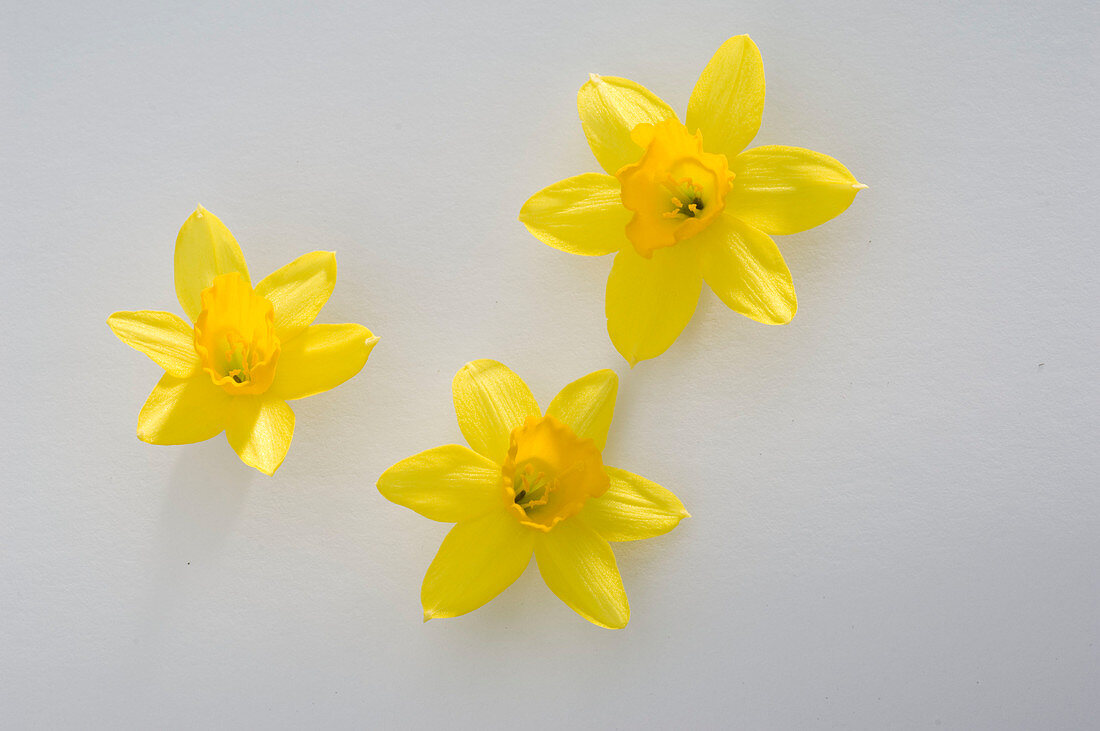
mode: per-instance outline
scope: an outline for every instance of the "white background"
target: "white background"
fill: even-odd
[[[413,726],[1073,728],[1097,721],[1100,605],[1098,478],[1097,56],[1095,3],[573,2],[552,3],[299,5],[18,3],[4,8],[0,159],[3,497],[0,513],[0,702],[6,726]],[[729,311],[706,290],[693,322],[667,354],[629,370],[606,338],[602,298],[610,260],[569,256],[536,242],[515,219],[526,197],[562,177],[596,169],[576,117],[575,93],[590,71],[638,79],[683,112],[698,74],[722,40],[749,32],[763,51],[769,95],[757,142],[801,145],[836,156],[870,187],[839,220],[779,241],[797,285],[800,311],[789,327],[763,327]],[[626,631],[605,631],[580,620],[544,587],[534,566],[496,601],[464,618],[420,623],[419,582],[447,528],[384,501],[373,484],[389,464],[427,447],[461,440],[450,399],[451,376],[467,359],[500,358],[526,378],[543,406],[564,383],[600,367],[616,367],[623,382],[605,460],[673,488],[694,516],[667,537],[615,547],[634,615]],[[152,447],[135,439],[136,414],[161,371],[112,336],[104,319],[118,309],[178,309],[171,280],[175,232],[198,202],[220,215],[241,242],[255,279],[313,248],[337,251],[340,281],[319,321],[364,323],[382,337],[362,374],[336,391],[296,403],[297,431],[286,462],[272,480],[242,465],[222,438],[186,447]]]

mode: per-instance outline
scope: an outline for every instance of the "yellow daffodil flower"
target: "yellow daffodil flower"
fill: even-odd
[[[541,575],[554,594],[584,618],[602,627],[621,628],[629,621],[629,605],[609,542],[650,538],[670,531],[688,514],[679,500],[666,489],[638,475],[603,464],[602,456],[618,390],[618,378],[612,370],[596,371],[564,387],[543,414],[526,384],[506,366],[489,359],[467,363],[453,379],[453,399],[460,428],[470,447],[448,445],[424,451],[392,466],[378,480],[379,491],[388,499],[433,520],[456,523],[443,542],[424,579],[420,596],[425,620],[466,614],[493,599],[521,575],[534,554]]]
[[[617,252],[607,283],[605,308],[609,335],[618,351],[631,364],[660,355],[673,343],[693,315],[704,279],[728,307],[764,324],[785,324],[793,318],[797,305],[791,274],[770,235],[793,234],[821,224],[845,211],[863,185],[836,159],[802,148],[771,145],[744,150],[760,127],[766,89],[760,51],[747,35],[726,40],[706,66],[691,95],[684,124],[670,106],[646,88],[627,79],[594,75],[579,90],[578,105],[583,129],[593,153],[607,174],[587,173],[560,181],[529,198],[519,216],[530,232],[546,244],[570,253],[595,256]]]
[[[185,444],[207,440],[223,432],[243,462],[271,476],[281,464],[291,443],[296,417],[286,402],[332,389],[360,372],[378,338],[359,324],[311,324],[335,288],[336,266],[334,253],[317,251],[299,257],[252,286],[243,253],[231,232],[217,217],[200,206],[182,226],[175,245],[175,289],[179,301],[190,322],[170,312],[142,311],[113,313],[106,322],[121,341],[150,357],[166,371],[139,412],[137,434],[141,440],[154,444]]]

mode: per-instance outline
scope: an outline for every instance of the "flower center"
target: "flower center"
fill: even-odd
[[[702,231],[722,212],[733,174],[724,155],[703,152],[701,131],[691,135],[685,126],[674,118],[654,124],[641,123],[631,131],[631,139],[645,150],[639,162],[622,167],[615,176],[620,180],[622,204],[635,214],[626,227],[626,234],[638,253],[649,259],[655,250],[673,245]]]
[[[504,499],[509,509],[522,524],[545,532],[580,510],[586,500],[603,494],[609,486],[609,479],[604,471],[601,454],[592,440],[579,438],[569,427],[553,417],[529,417],[525,423],[512,431],[510,448],[502,470]]]
[[[273,380],[281,345],[274,331],[272,304],[266,299],[255,294],[250,285],[237,272],[217,276],[212,285],[201,293],[202,309],[195,323],[194,344],[203,368],[210,376],[213,382],[231,394],[258,394],[268,390]]]

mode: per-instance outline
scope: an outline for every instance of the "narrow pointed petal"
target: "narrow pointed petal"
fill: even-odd
[[[154,311],[115,312],[108,318],[107,323],[116,336],[124,343],[145,354],[172,376],[184,378],[194,373],[200,362],[194,346],[194,333],[192,325],[173,313]]]
[[[263,396],[243,396],[234,398],[226,429],[226,436],[231,446],[244,463],[268,475],[273,475],[284,460],[292,439],[295,421],[294,413],[284,400]]]
[[[604,466],[610,480],[610,486],[602,496],[587,501],[580,515],[586,523],[607,541],[628,541],[650,538],[669,532],[678,525],[681,520],[689,515],[681,502],[672,492],[652,481],[638,475],[617,468]]]
[[[632,215],[621,203],[619,180],[611,176],[595,173],[587,173],[562,180],[538,192],[527,201],[521,210],[519,219],[535,237],[544,243],[568,253],[592,256],[604,255],[618,250],[628,243],[625,233],[625,228]]]
[[[186,444],[204,441],[218,435],[225,429],[229,413],[231,397],[223,390],[215,385],[205,372],[200,371],[186,378],[178,378],[169,374],[164,375],[153,390],[139,413],[137,435],[142,441],[160,445]]]
[[[777,246],[769,236],[730,216],[724,216],[701,235],[701,267],[706,281],[716,294],[728,307],[758,322],[776,325],[789,323],[797,311],[797,300],[790,272]]]
[[[698,261],[693,249],[676,246],[655,251],[651,259],[642,258],[632,247],[626,247],[616,255],[607,283],[605,305],[609,336],[619,353],[633,366],[640,361],[658,356],[673,343],[690,320],[696,307],[702,283]]]
[[[401,461],[386,470],[379,478],[377,486],[382,495],[390,501],[411,509],[430,519],[445,522],[459,522],[479,517],[494,508],[500,508],[504,503],[501,466],[466,447],[458,445],[447,445],[424,451]]]
[[[523,526],[504,510],[490,512],[476,519],[457,524],[447,535],[428,569],[422,585],[421,600],[425,620],[459,616],[478,608],[497,596],[520,576],[530,561],[534,542],[534,531]]]
[[[677,117],[672,108],[655,94],[636,82],[622,78],[592,74],[578,92],[578,107],[583,129],[593,153],[604,170],[612,176],[625,165],[637,162],[643,151],[630,137],[630,133],[639,123],[654,123]]]
[[[769,145],[746,150],[731,161],[735,177],[726,205],[738,218],[768,234],[781,235],[797,233],[819,225],[837,216],[850,206],[858,192],[867,186],[860,184],[846,167],[832,157],[803,148]]]
[[[541,412],[535,399],[527,386],[518,375],[497,361],[483,359],[468,363],[456,374],[452,386],[453,399],[459,426],[468,443],[474,450],[498,464],[504,464],[509,446],[510,434],[513,429],[522,425],[528,416],[541,417]]]
[[[707,151],[725,154],[730,160],[748,145],[755,136],[761,124],[765,94],[765,82],[761,55],[755,43],[745,34],[728,39],[718,50],[704,69],[690,97],[687,115],[687,126],[690,131],[701,130]]]
[[[247,266],[242,251],[233,235],[217,216],[199,206],[184,223],[177,236],[174,258],[175,287],[178,299],[185,313],[194,321],[201,311],[201,292],[210,286],[216,276],[238,271],[246,282],[250,282]]]
[[[606,446],[607,434],[613,417],[618,387],[618,376],[613,370],[604,369],[589,374],[565,386],[555,397],[547,409],[546,415],[555,417],[570,427],[577,436],[583,439],[592,439],[601,452]]]
[[[276,333],[283,342],[290,340],[312,323],[334,290],[337,276],[336,258],[333,252],[315,251],[299,257],[266,277],[255,286],[255,293],[272,302]]]
[[[299,399],[332,389],[354,376],[361,370],[378,339],[366,327],[356,324],[322,324],[310,326],[291,340],[282,345],[274,381],[269,392],[271,396],[286,400]]]
[[[535,546],[535,554],[539,570],[547,586],[568,606],[587,620],[605,628],[617,629],[625,627],[629,620],[630,613],[628,601],[612,550],[607,541],[578,517],[560,523],[553,530],[538,536]]]

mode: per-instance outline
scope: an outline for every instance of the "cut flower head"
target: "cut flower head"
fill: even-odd
[[[123,342],[146,354],[166,371],[138,414],[138,438],[153,444],[184,444],[208,440],[224,431],[231,446],[245,463],[271,476],[281,464],[292,440],[296,417],[286,402],[332,389],[360,372],[378,338],[360,324],[311,324],[335,288],[336,264],[333,252],[310,252],[272,273],[253,288],[241,249],[229,229],[214,215],[200,206],[186,221],[178,234],[175,250],[175,289],[179,301],[190,322],[172,313],[152,311],[116,312],[108,318],[108,325]]]
[[[470,446],[449,445],[427,450],[395,464],[379,477],[378,488],[384,497],[434,520],[455,523],[428,569],[420,592],[424,619],[455,617],[479,608],[512,584],[523,572],[534,554],[541,575],[553,593],[584,618],[602,627],[621,628],[629,621],[629,605],[609,542],[650,538],[670,531],[688,514],[674,494],[646,478],[603,464],[602,455],[613,414],[618,385],[617,375],[611,370],[596,371],[564,387],[543,414],[526,384],[502,363],[482,359],[465,365],[453,379],[453,398],[459,425]]]
[[[745,150],[761,124],[765,87],[760,51],[747,35],[726,40],[706,66],[691,95],[684,124],[669,106],[645,87],[627,79],[592,75],[577,94],[582,127],[595,157],[608,174],[586,173],[557,182],[529,198],[519,216],[530,232],[546,244],[573,254],[602,255],[617,252],[607,283],[605,307],[609,336],[617,349],[631,365],[660,355],[673,343],[693,315],[704,279],[728,307],[762,323],[783,325],[793,319],[797,306],[791,275],[771,235],[792,234],[820,225],[843,212],[863,187],[842,164],[831,157],[802,148],[772,145]]]

